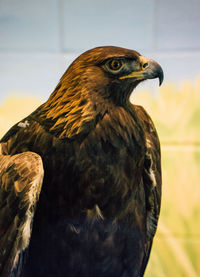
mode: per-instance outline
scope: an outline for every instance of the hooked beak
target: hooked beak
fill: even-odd
[[[162,83],[164,78],[164,74],[162,69],[160,65],[158,63],[151,59],[146,58],[146,57],[141,56],[139,57],[140,65],[140,70],[131,72],[129,75],[123,76],[120,79],[134,78],[138,80],[143,80],[150,79],[159,78],[159,87]]]

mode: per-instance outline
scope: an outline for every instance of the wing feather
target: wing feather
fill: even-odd
[[[153,239],[156,232],[159,215],[160,211],[161,201],[161,187],[162,183],[161,170],[161,161],[160,144],[158,136],[154,125],[150,117],[144,109],[143,107],[134,105],[134,107],[143,126],[145,132],[146,148],[143,175],[143,180],[146,198],[146,208],[147,212],[146,227],[147,237],[146,241],[145,254],[142,265],[141,276],[143,276],[149,257],[151,249]]]
[[[31,234],[32,224],[34,214],[37,202],[40,194],[43,178],[43,164],[39,155],[31,152],[25,152],[13,156],[5,155],[0,155],[0,277],[7,277],[11,276],[18,263],[20,254],[28,247]]]

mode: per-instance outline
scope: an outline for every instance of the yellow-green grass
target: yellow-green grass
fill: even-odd
[[[162,206],[160,219],[156,236],[154,242],[149,264],[144,277],[195,277],[200,276],[200,77],[193,82],[184,81],[181,85],[171,84],[166,84],[161,87],[156,95],[148,91],[139,91],[132,97],[132,101],[145,107],[151,116],[156,126],[161,142],[162,150],[163,190]],[[33,97],[31,98],[12,96],[5,101],[0,107],[0,137],[15,123],[27,115],[42,103],[40,100]]]
[[[198,138],[200,138],[200,120],[200,77],[193,82],[183,81],[179,86],[175,84],[171,83],[165,84],[159,89],[158,93],[153,95],[148,91],[141,91],[136,94],[132,96],[132,101],[145,107],[150,114],[154,121],[156,126],[162,143],[164,144],[169,142],[172,143],[195,143],[198,142]]]

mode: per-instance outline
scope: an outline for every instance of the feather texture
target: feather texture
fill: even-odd
[[[160,143],[153,122],[143,108],[129,103],[129,96],[138,83],[147,78],[163,77],[161,67],[153,61],[143,71],[141,55],[135,51],[114,47],[99,47],[84,53],[73,62],[63,76],[49,99],[34,112],[11,128],[1,141],[0,180],[0,276],[25,277],[59,277],[63,276],[84,277],[136,277],[143,276],[149,257],[160,211],[161,189]],[[115,73],[109,66],[112,59],[120,59],[120,63],[125,65]],[[28,248],[27,260],[23,260],[23,251]]]
[[[43,176],[43,167],[41,159],[38,155],[30,152],[24,152],[24,153],[11,156],[0,155],[0,250],[0,276],[7,277],[11,276],[13,271],[18,263],[19,257],[29,244],[31,233],[32,223],[36,205],[39,198]]]

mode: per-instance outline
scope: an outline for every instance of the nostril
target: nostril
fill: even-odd
[[[148,66],[148,63],[144,63],[142,67],[145,68]]]

